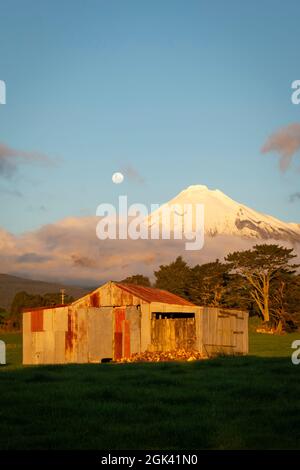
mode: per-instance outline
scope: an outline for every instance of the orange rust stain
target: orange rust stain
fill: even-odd
[[[123,341],[122,326],[122,324],[125,319],[125,308],[115,308],[114,313],[115,317],[114,340],[114,358],[115,360],[123,358],[122,357],[123,349],[123,344],[122,346]]]
[[[123,333],[122,332],[122,323],[125,319],[125,308],[116,308],[114,309],[115,315],[115,332]]]
[[[90,297],[91,307],[97,307],[98,309],[99,305],[99,298],[98,293],[94,293],[93,295],[92,293]]]
[[[129,358],[130,356],[130,324],[128,320],[124,320],[124,355],[122,355],[126,358]]]
[[[74,321],[74,312],[73,312],[69,310],[68,313],[68,329],[65,334],[65,351],[71,353],[74,347],[77,337]]]
[[[159,302],[172,304],[183,305],[188,305],[190,306],[195,305],[190,302],[176,295],[164,290],[147,287],[130,284],[115,283],[115,285],[127,293],[131,294],[131,303],[133,296],[142,299],[147,302]],[[130,305],[130,303],[127,304]]]
[[[31,331],[34,332],[39,332],[43,331],[43,310],[36,310],[31,312]]]

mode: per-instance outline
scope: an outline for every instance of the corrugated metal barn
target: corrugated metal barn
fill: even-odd
[[[81,363],[98,362],[109,359],[116,360],[145,351],[167,351],[181,348],[194,349],[206,355],[218,353],[237,354],[246,354],[248,350],[248,313],[243,311],[196,306],[184,299],[167,291],[134,285],[109,282],[71,304],[52,308],[39,308],[23,312],[23,364]]]

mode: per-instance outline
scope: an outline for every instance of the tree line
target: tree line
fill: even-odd
[[[218,260],[203,264],[198,264],[192,267],[180,256],[174,261],[166,265],[161,265],[154,275],[153,287],[164,289],[181,296],[198,305],[233,308],[248,310],[251,315],[258,315],[268,326],[289,331],[296,329],[300,320],[300,276],[296,269],[300,266],[292,262],[296,255],[293,249],[286,248],[275,244],[259,244],[249,250],[237,251],[228,254],[223,263]],[[130,282],[147,286],[151,285],[149,278],[141,275],[136,275],[123,280],[123,282]]]
[[[61,304],[61,293],[47,293],[43,295],[37,294],[30,294],[25,291],[21,291],[15,294],[10,310],[9,314],[5,313],[5,309],[0,309],[0,327],[7,329],[19,329],[21,326],[21,317],[23,309],[29,308],[44,307],[51,307],[56,306]],[[66,304],[70,303],[74,301],[73,297],[65,294],[65,302]]]

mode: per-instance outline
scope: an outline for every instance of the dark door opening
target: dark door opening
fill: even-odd
[[[151,338],[154,349],[158,351],[169,351],[177,349],[182,349],[189,350],[194,349],[196,340],[196,333],[195,314],[192,312],[153,312],[151,322]]]

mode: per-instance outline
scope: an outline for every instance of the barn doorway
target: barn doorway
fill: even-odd
[[[156,351],[168,351],[178,349],[190,350],[195,348],[196,336],[196,329],[195,314],[192,312],[153,312],[151,320],[151,339],[152,345]]]

